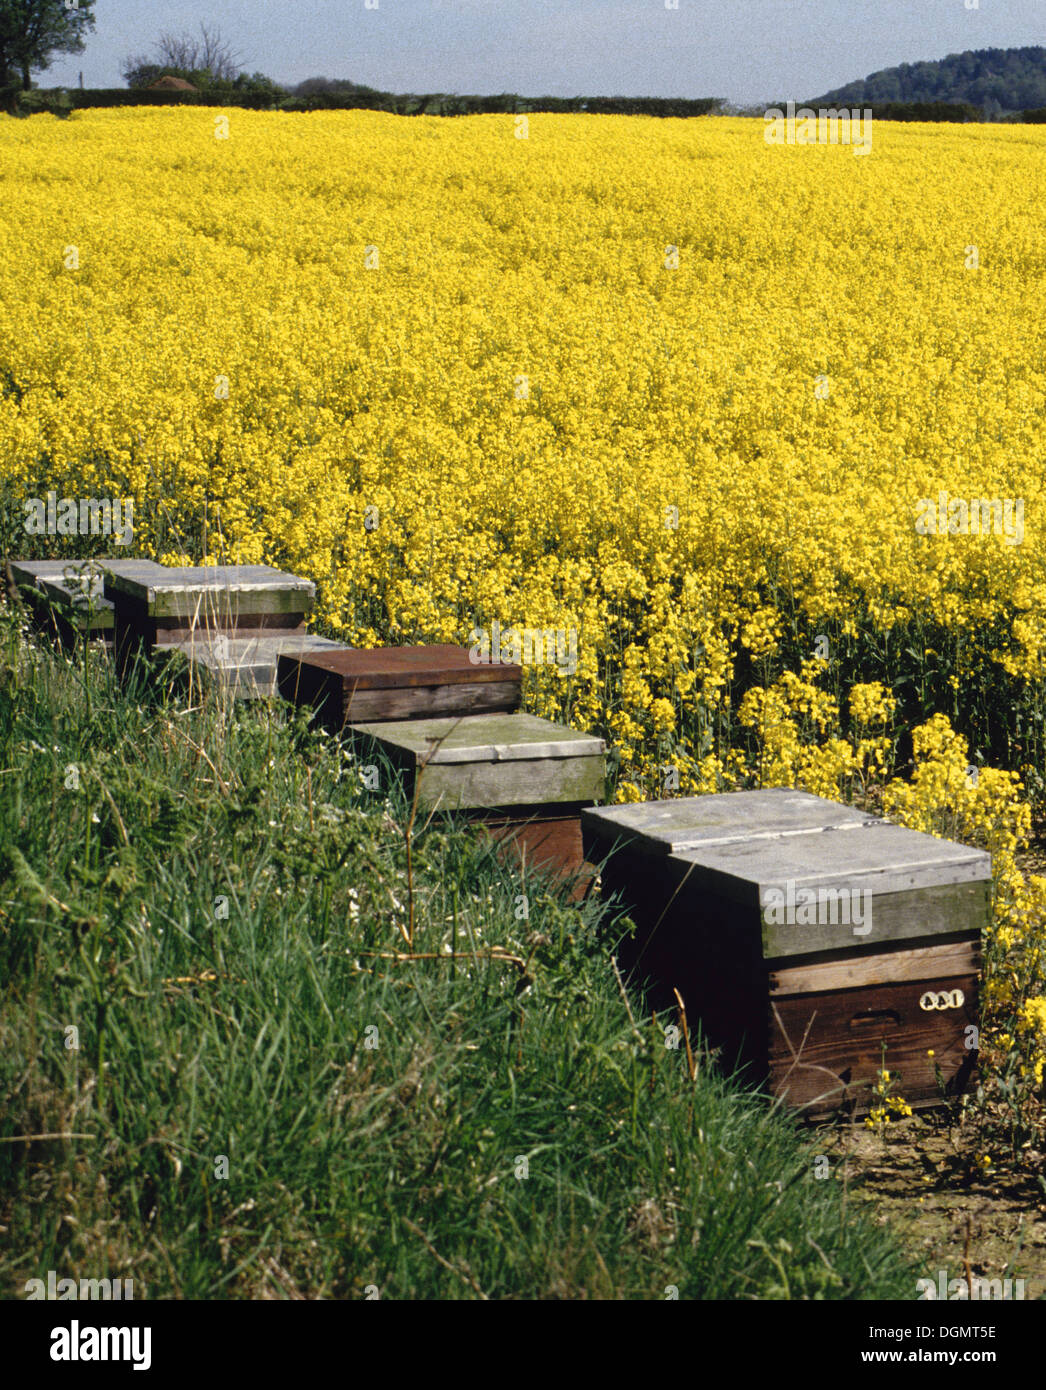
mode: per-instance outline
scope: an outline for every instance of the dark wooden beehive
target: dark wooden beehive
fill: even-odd
[[[822,1115],[845,1103],[865,1111],[872,1102],[871,1087],[883,1067],[890,1075],[890,1090],[917,1108],[941,1100],[939,1076],[952,1095],[965,1088],[976,1061],[977,993],[982,929],[987,919],[991,874],[990,854],[900,828],[814,796],[782,788],[584,811],[582,824],[586,857],[597,864],[610,854],[602,873],[603,894],[618,894],[639,930],[620,952],[636,983],[646,981],[654,1007],[670,1007],[677,988],[710,1043],[789,1103],[810,1115]]]
[[[114,623],[113,603],[104,596],[104,572],[148,578],[165,572],[163,567],[152,561],[141,559],[117,559],[106,557],[94,559],[11,561],[12,573],[16,584],[29,605],[36,625],[57,635],[64,645],[70,645],[85,632],[111,646]]]
[[[378,753],[389,759],[401,781],[408,801],[416,796],[420,810],[456,812],[480,823],[516,857],[526,856],[527,864],[562,879],[583,874],[580,812],[603,798],[605,787],[605,744],[603,740],[524,713],[486,713],[457,717],[354,724],[349,727],[362,759]]]
[[[317,653],[311,651],[299,657],[281,656],[277,678],[281,695],[290,702],[312,707],[322,725],[338,733],[348,724],[443,716],[517,711],[521,702],[521,666],[480,664],[470,661],[468,649],[450,644]]]

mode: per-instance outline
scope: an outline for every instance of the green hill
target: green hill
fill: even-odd
[[[984,108],[987,116],[1046,106],[1046,47],[1027,47],[1010,49],[988,49],[952,54],[941,60],[904,64],[878,72],[810,100],[809,106],[863,106],[889,102],[968,103]]]

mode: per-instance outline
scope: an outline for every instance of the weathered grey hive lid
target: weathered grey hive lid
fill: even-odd
[[[278,656],[304,656],[308,652],[341,652],[344,644],[328,637],[318,637],[312,632],[276,632],[266,637],[235,637],[193,632],[177,641],[157,642],[154,652],[181,652],[195,662],[214,667],[255,666],[261,663],[272,666]]]
[[[81,597],[81,591],[75,577],[83,570],[89,570],[91,579],[90,592],[92,598],[101,599],[105,576],[120,574],[145,580],[165,573],[164,567],[153,561],[142,559],[118,559],[100,557],[89,559],[53,559],[33,561],[11,560],[11,567],[16,583],[30,585],[72,599]]]
[[[885,895],[992,878],[990,853],[894,825],[871,821],[841,834],[804,833],[732,839],[673,854],[673,862],[687,867],[688,880],[718,895],[761,908],[772,893],[796,894],[802,889],[834,888]]]
[[[310,580],[263,565],[229,566],[160,568],[158,573],[149,575],[112,573],[108,581],[109,587],[151,603],[163,594],[185,593],[290,591],[314,597],[316,587]]]
[[[188,659],[216,671],[228,671],[240,668],[263,668],[274,680],[277,660],[280,655],[300,657],[308,653],[338,651],[344,646],[338,641],[311,634],[293,632],[283,633],[275,632],[271,635],[242,638],[194,633],[180,640],[156,643],[154,649],[157,653],[180,652]]]
[[[70,603],[77,607],[94,606],[97,627],[112,626],[112,603],[103,596],[106,577],[117,573],[146,579],[165,573],[164,568],[155,562],[144,559],[116,559],[101,557],[90,559],[54,559],[34,561],[11,560],[11,567],[16,584],[33,587],[53,600]],[[82,571],[88,572],[89,580],[86,594],[78,578]]]
[[[204,618],[213,611],[223,613],[305,613],[311,610],[315,595],[315,585],[306,579],[264,565],[169,568],[154,576],[106,574],[105,595],[117,602],[124,596],[144,604],[149,616]]]
[[[582,810],[581,817],[586,856],[596,863],[616,848],[643,855],[672,892],[673,911],[685,930],[707,919],[754,936],[765,959],[834,951],[953,934],[976,934],[985,921],[991,878],[991,855],[982,851],[899,827],[839,804],[786,788]],[[723,918],[724,904],[734,904]]]
[[[875,823],[875,818],[855,809],[796,789],[773,788],[637,803],[585,810],[581,817],[586,840],[599,847],[600,857],[616,843],[629,843],[632,848],[658,857],[731,840],[852,828]]]
[[[702,903],[714,899],[736,903],[740,929],[759,930],[762,954],[766,959],[793,956],[926,939],[943,935],[980,933],[986,921],[992,870],[990,853],[885,823],[872,822],[836,832],[818,831],[727,840],[670,855],[665,869],[685,892],[684,902],[700,913]]]
[[[439,718],[357,724],[349,726],[353,731],[403,750],[420,765],[488,763],[604,756],[606,743],[600,738],[524,713],[498,713]]]
[[[79,567],[83,562],[54,559],[30,561],[11,559],[10,564],[16,583],[27,584],[37,584],[44,579],[61,579],[67,569]]]
[[[186,659],[210,672],[221,683],[243,696],[273,696],[277,694],[277,662],[282,654],[299,659],[306,653],[321,651],[337,651],[343,646],[335,640],[298,632],[275,632],[271,635],[242,638],[194,633],[178,641],[158,643],[153,650],[158,654],[181,653]]]

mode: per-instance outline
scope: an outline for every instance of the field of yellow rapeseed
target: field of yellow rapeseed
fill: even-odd
[[[527,674],[529,707],[607,733],[615,751],[620,799],[766,783],[798,784],[827,796],[871,796],[907,822],[990,843],[997,853],[999,901],[988,983],[1009,1064],[1038,1085],[1046,1055],[1046,966],[1041,958],[1046,881],[1021,877],[1014,857],[1044,783],[1046,351],[1045,129],[1019,126],[877,126],[870,156],[845,147],[767,145],[761,121],[552,116],[403,119],[384,114],[119,109],[0,125],[0,468],[9,496],[133,496],[136,548],[164,559],[270,561],[314,578],[328,629],[352,642],[470,641],[473,628],[528,628],[577,634],[576,670],[536,664]]]

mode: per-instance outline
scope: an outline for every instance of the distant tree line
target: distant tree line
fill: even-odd
[[[128,56],[122,70],[127,89],[23,91],[30,66],[46,67],[50,51],[79,51],[94,0],[80,0],[80,10],[66,8],[63,0],[0,0],[0,80],[7,73],[2,105],[17,115],[49,110],[62,116],[77,108],[134,105],[218,105],[306,112],[333,109],[372,109],[403,115],[463,115],[493,113],[575,113],[694,117],[712,114],[762,116],[765,108],[733,106],[721,98],[525,97],[511,93],[484,96],[452,93],[396,94],[343,79],[316,76],[288,89],[263,73],[243,71],[239,56],[218,30],[201,23],[198,34],[161,34],[151,54]],[[906,122],[1020,121],[1046,123],[1046,48],[969,51],[935,62],[900,65],[801,104],[796,107],[871,110],[875,119]],[[26,13],[47,17],[35,48],[17,38],[16,11],[24,28]],[[165,89],[154,89],[160,78],[180,79]],[[14,80],[16,63],[22,70]]]
[[[326,79],[309,79],[279,105],[284,109],[307,110],[364,107],[409,115],[419,114],[448,116],[493,113],[569,113],[647,115],[659,117],[694,117],[717,113],[726,103],[720,98],[683,99],[679,98],[603,97],[523,97],[517,94],[467,95],[441,93],[400,95],[347,84],[326,84]]]
[[[191,91],[137,88],[10,91],[5,107],[10,114],[28,115],[44,112],[67,117],[73,110],[102,107],[200,105],[300,112],[341,109],[377,110],[405,116],[430,115],[448,116],[497,113],[575,113],[691,117],[728,114],[762,118],[768,106],[724,110],[726,103],[719,99],[601,98],[527,98],[512,94],[481,96],[446,94],[394,94],[347,82],[301,90],[303,83],[289,93],[261,74],[241,75],[231,81],[214,82]],[[901,103],[877,102],[868,107],[876,120],[906,122],[980,122],[986,119],[981,109],[966,103]],[[1046,107],[998,117],[1006,123],[1046,123]],[[164,68],[157,76],[182,76],[187,70]],[[815,112],[825,103],[806,103]],[[784,110],[786,102],[770,103]]]
[[[874,119],[889,121],[916,122],[980,122],[983,118],[981,109],[965,103],[885,102],[873,102],[863,106],[828,103],[825,97],[811,102],[794,103],[797,116],[800,110],[817,111],[826,109],[845,110],[871,111]],[[782,100],[765,107],[760,106],[735,109],[734,114],[763,117],[768,110],[786,111],[789,102]]]
[[[1046,106],[1046,47],[970,50],[938,60],[901,65],[878,72],[805,103],[810,106],[874,107],[883,103],[965,103],[980,109],[981,119],[996,120]]]
[[[296,111],[331,109],[376,109],[406,115],[462,115],[486,113],[580,112],[665,117],[692,117],[713,114],[762,115],[761,108],[738,108],[719,98],[555,97],[524,98],[518,95],[395,94],[342,79],[312,77],[289,89],[262,73],[243,71],[240,58],[219,30],[201,22],[198,33],[161,33],[152,54],[128,56],[122,70],[128,89],[33,91],[29,73],[48,68],[54,54],[82,52],[85,33],[94,25],[93,0],[0,0],[0,108],[17,115],[49,110],[63,116],[74,108],[139,104],[215,104]],[[1046,121],[1046,47],[967,51],[938,61],[898,65],[800,104],[813,109],[870,109],[876,118],[891,121]],[[161,78],[179,79],[166,90],[153,89]]]
[[[875,102],[864,108],[872,111],[874,120],[917,122],[977,122],[983,120],[982,112],[978,107],[965,103],[923,102]]]
[[[260,73],[225,81],[201,80],[200,72],[164,65],[142,74],[154,81],[163,76],[179,77],[191,83],[196,91],[148,90],[148,84],[131,88],[27,92],[19,103],[22,111],[51,110],[60,115],[79,108],[142,105],[217,105],[305,112],[335,109],[371,109],[402,115],[436,115],[447,116],[494,113],[587,112],[591,114],[646,115],[660,117],[697,117],[717,112],[723,103],[717,98],[690,99],[608,97],[528,98],[513,94],[488,95],[428,94],[394,94],[347,82],[321,86],[304,83],[289,93]],[[314,84],[326,79],[309,79]]]

